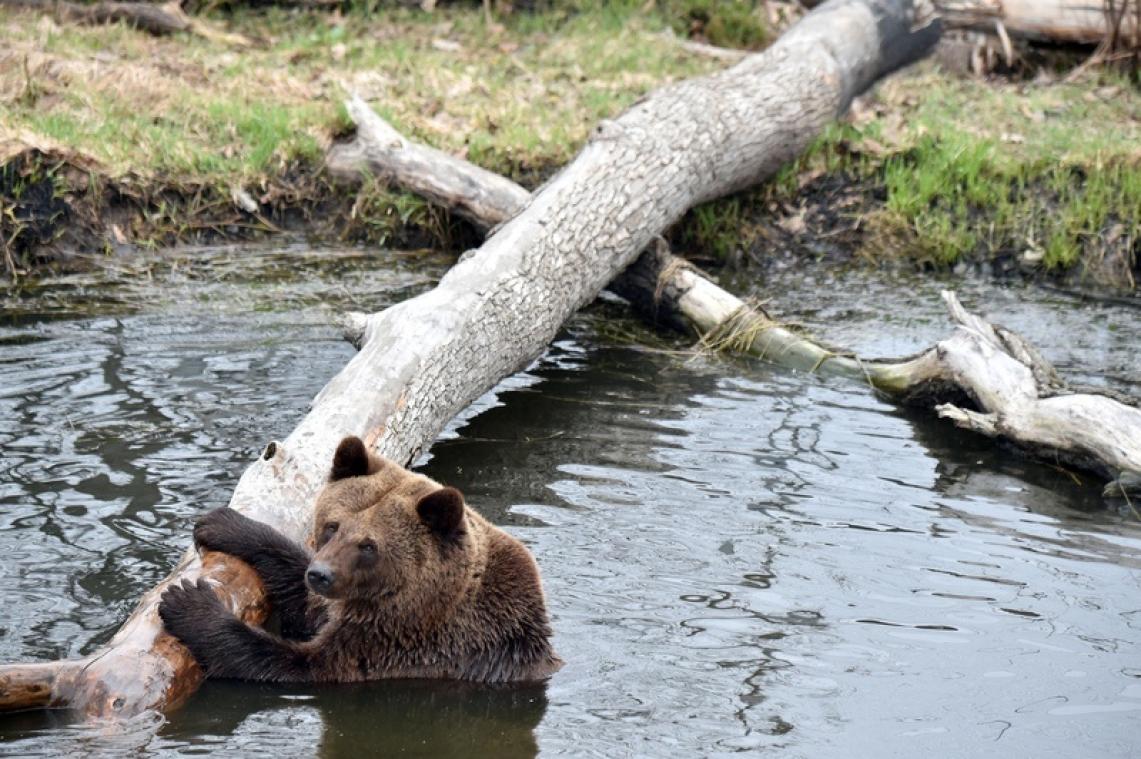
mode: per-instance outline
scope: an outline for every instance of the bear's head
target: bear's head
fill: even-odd
[[[479,576],[483,560],[482,525],[468,510],[460,492],[370,453],[359,438],[347,437],[340,443],[334,455],[328,483],[317,498],[313,536],[315,554],[305,577],[310,590],[331,600],[366,606],[382,605],[392,609],[413,606],[419,616],[441,613],[456,601]]]

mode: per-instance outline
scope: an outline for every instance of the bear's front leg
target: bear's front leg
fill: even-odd
[[[195,545],[201,550],[210,550],[232,555],[251,565],[265,584],[270,603],[280,618],[282,636],[287,639],[308,639],[315,633],[318,625],[317,618],[310,606],[309,594],[305,582],[305,573],[312,558],[306,550],[266,524],[249,518],[226,506],[210,512],[199,519],[194,528]]]
[[[186,645],[209,677],[278,682],[306,682],[312,680],[312,671],[308,654],[297,644],[280,639],[245,624],[229,611],[204,579],[200,579],[195,583],[188,581],[168,587],[160,601],[159,612],[167,631]]]

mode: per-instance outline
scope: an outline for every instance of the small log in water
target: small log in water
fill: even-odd
[[[713,76],[681,82],[649,94],[622,116],[600,124],[579,156],[529,200],[526,207],[447,273],[435,289],[363,320],[361,351],[325,386],[298,427],[282,443],[271,443],[238,482],[230,506],[297,539],[308,533],[314,497],[323,484],[335,445],[346,434],[361,436],[378,452],[399,462],[412,462],[454,415],[498,382],[539,355],[565,321],[635,259],[644,247],[693,205],[759,182],[793,158],[877,78],[925,54],[939,37],[939,26],[926,23],[911,0],[830,0],[786,32],[771,48]],[[265,595],[237,560],[219,556],[217,567],[202,566],[191,550],[173,574],[148,593],[110,645],[84,662],[0,666],[0,706],[11,709],[44,705],[43,689],[50,683],[49,705],[70,707],[92,716],[125,716],[176,705],[199,685],[201,674],[188,651],[162,630],[156,601],[169,582],[206,576],[216,581],[219,594],[241,617],[260,615]]]
[[[781,325],[759,308],[751,307],[669,252],[660,239],[608,286],[653,319],[689,325],[706,345],[752,354],[788,367],[864,380],[895,397],[922,404],[967,429],[1012,442],[1046,461],[1067,463],[1116,481],[1118,490],[1129,491],[1141,469],[1141,409],[1098,393],[1070,393],[1051,366],[1021,337],[967,312],[951,291],[942,294],[956,332],[930,350],[904,361],[866,361],[829,349]],[[341,177],[368,171],[455,210],[485,229],[504,222],[524,207],[530,195],[520,186],[458,158],[406,140],[356,96],[345,104],[358,129],[354,142],[332,148],[327,164]],[[364,324],[361,315],[348,315],[345,336],[355,343]],[[939,402],[950,398],[967,399],[971,406]]]

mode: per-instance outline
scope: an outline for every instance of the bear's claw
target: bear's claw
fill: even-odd
[[[197,582],[186,580],[168,587],[161,597],[158,612],[168,632],[184,642],[197,631],[201,631],[208,620],[215,619],[226,610],[221,601],[204,578],[200,578]]]
[[[209,550],[232,554],[240,553],[235,537],[243,534],[248,518],[228,507],[221,507],[206,514],[196,522],[193,533],[195,545],[199,550]]]

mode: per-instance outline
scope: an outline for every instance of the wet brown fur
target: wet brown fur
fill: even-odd
[[[206,584],[174,586],[165,593],[159,609],[168,630],[186,644],[211,676],[264,681],[347,682],[391,678],[449,678],[491,682],[536,680],[548,676],[562,665],[548,643],[551,633],[537,567],[526,547],[467,507],[460,493],[367,452],[360,440],[346,437],[335,454],[329,482],[317,499],[311,553],[268,527],[224,508],[206,515],[194,529],[198,547],[230,553],[250,563],[262,577],[281,622],[281,637],[244,624],[230,614]]]

